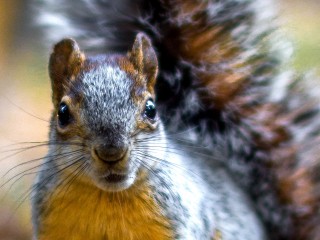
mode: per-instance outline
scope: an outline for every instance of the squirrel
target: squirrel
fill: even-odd
[[[76,5],[71,1],[44,1],[36,5],[38,24],[45,27],[50,43],[66,36],[76,39],[82,49],[93,54],[110,53],[111,55],[88,58],[82,53],[74,40],[66,39],[56,44],[50,59],[49,70],[52,84],[54,108],[50,128],[50,148],[47,162],[37,178],[33,200],[33,218],[36,239],[63,239],[67,238],[80,239],[234,239],[320,240],[319,189],[319,101],[310,76],[297,74],[287,67],[289,60],[288,47],[276,30],[273,0],[153,0],[90,1],[80,0]],[[123,170],[112,171],[121,165]],[[125,54],[134,42],[129,54]]]
[[[35,239],[192,239],[265,239],[263,227],[247,197],[233,181],[219,162],[200,152],[179,147],[172,137],[166,137],[155,103],[155,93],[154,88],[158,67],[156,54],[147,36],[139,32],[128,55],[103,55],[88,57],[83,54],[74,40],[65,39],[56,44],[50,58],[49,69],[52,84],[54,109],[51,120],[50,137],[51,146],[43,168],[36,181],[33,202],[33,215],[35,230]]]

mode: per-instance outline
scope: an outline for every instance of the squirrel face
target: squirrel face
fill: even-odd
[[[107,191],[119,191],[130,187],[137,179],[143,175],[143,160],[142,151],[136,150],[143,145],[145,153],[149,149],[144,145],[143,136],[157,135],[162,134],[160,121],[157,115],[154,100],[154,87],[158,68],[156,55],[148,38],[140,32],[137,36],[132,49],[126,56],[118,55],[106,55],[87,58],[80,50],[76,42],[70,39],[65,39],[56,44],[50,58],[49,69],[53,93],[52,98],[55,109],[52,119],[52,138],[60,143],[59,150],[64,152],[81,151],[82,155],[79,161],[86,165],[83,179],[92,182],[97,186]],[[69,171],[80,166],[70,166]]]

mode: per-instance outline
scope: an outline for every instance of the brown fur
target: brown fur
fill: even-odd
[[[109,239],[120,240],[124,239],[137,240],[144,239],[167,240],[172,239],[172,233],[169,228],[169,223],[165,217],[160,214],[159,207],[152,195],[149,186],[145,184],[140,184],[124,192],[108,193],[97,188],[90,183],[85,181],[75,184],[68,184],[68,194],[65,193],[66,186],[63,185],[55,189],[46,205],[44,211],[41,231],[39,237],[40,240],[53,240],[65,239],[65,235],[71,237],[68,239],[77,240],[83,239],[96,240],[99,235],[99,239]],[[85,187],[86,191],[82,191]],[[139,189],[139,193],[135,192]]]
[[[194,73],[198,79],[200,84],[204,86],[207,90],[207,94],[203,96],[205,102],[212,102],[217,107],[222,109],[240,92],[247,78],[244,68],[249,64],[236,60],[241,52],[237,45],[232,39],[228,32],[223,32],[224,29],[220,26],[210,26],[206,19],[205,11],[209,2],[203,1],[167,1],[171,14],[170,19],[180,24],[174,27],[172,34],[167,41],[170,46],[168,47],[184,60],[193,65]],[[223,62],[227,65],[214,74],[212,67],[216,67]],[[251,72],[246,71],[248,75]],[[189,24],[192,20],[192,25]]]
[[[158,62],[157,57],[151,43],[150,39],[145,35],[141,33],[139,33],[136,38],[132,49],[128,54],[128,58],[140,75],[145,76],[144,80],[146,83],[147,89],[149,92],[153,92],[154,86],[155,84],[158,71]]]
[[[62,95],[65,91],[65,87],[70,84],[68,80],[74,80],[83,65],[85,58],[84,54],[80,50],[77,44],[74,40],[70,39],[64,39],[55,45],[53,52],[50,57],[49,66],[49,72],[53,91],[53,95],[52,97],[55,108],[58,106],[63,95]]]

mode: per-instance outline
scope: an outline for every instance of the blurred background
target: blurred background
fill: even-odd
[[[39,142],[47,140],[48,122],[51,110],[49,81],[47,75],[47,65],[49,50],[41,47],[40,40],[41,34],[31,23],[32,17],[27,4],[31,1],[15,0],[0,1],[0,239],[5,240],[31,239],[31,226],[29,192],[34,174],[23,176],[23,169],[35,167],[41,163],[36,161],[26,166],[22,165],[10,170],[13,167],[23,162],[44,156],[46,152],[46,147],[39,147],[26,150],[35,144],[29,142]],[[281,0],[277,2],[279,11],[279,21],[283,24],[281,29],[290,40],[295,49],[291,64],[299,71],[313,70],[320,76],[320,0]]]

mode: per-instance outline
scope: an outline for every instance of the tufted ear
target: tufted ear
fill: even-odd
[[[134,42],[131,52],[129,52],[129,58],[132,63],[137,70],[138,70],[139,74],[145,75],[147,79],[147,85],[148,89],[153,89],[154,85],[155,85],[158,69],[158,62],[156,54],[154,49],[152,46],[150,39],[143,33],[138,33]]]
[[[49,64],[49,73],[51,81],[52,89],[52,100],[54,105],[57,106],[59,103],[64,93],[65,87],[68,86],[70,81],[74,80],[81,68],[85,59],[84,54],[80,50],[78,44],[72,39],[63,39],[54,46],[53,52],[50,57]]]

